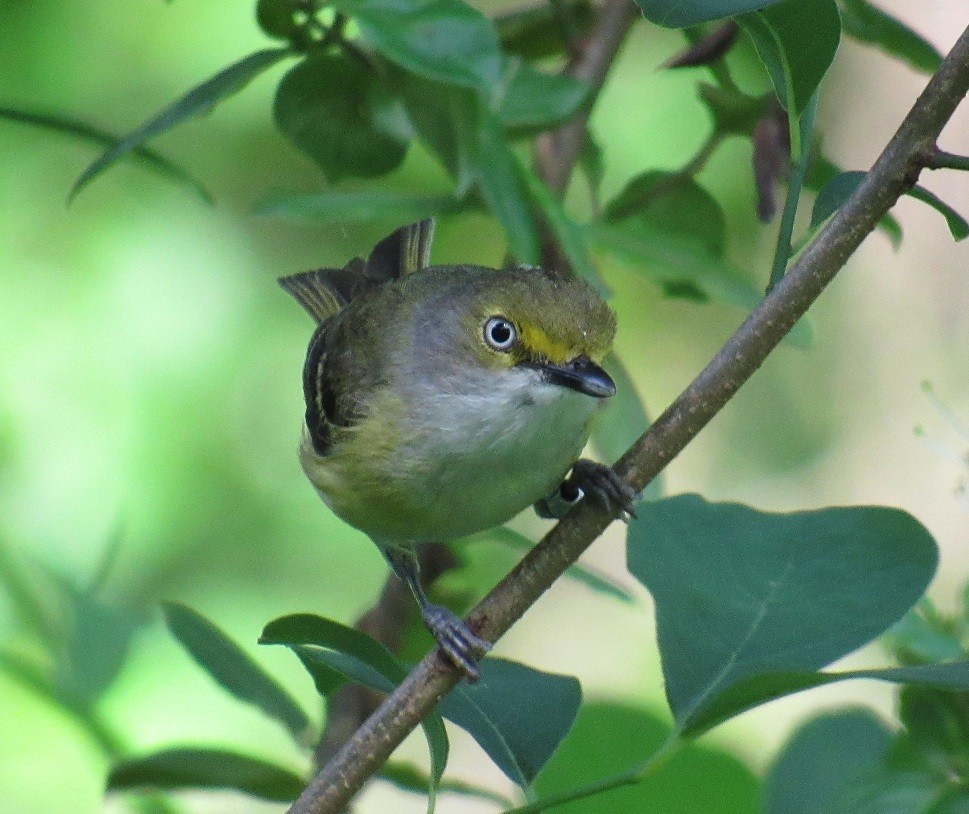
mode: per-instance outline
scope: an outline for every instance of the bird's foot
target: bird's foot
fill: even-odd
[[[562,498],[568,502],[577,502],[585,495],[598,502],[610,511],[620,513],[620,519],[628,522],[628,518],[636,518],[635,503],[639,497],[635,489],[615,472],[613,468],[588,459],[579,459],[573,466],[569,477],[564,481],[559,490]]]
[[[472,683],[480,677],[476,662],[492,648],[492,644],[475,634],[462,619],[445,607],[427,603],[421,608],[422,617],[446,658],[462,671]]]

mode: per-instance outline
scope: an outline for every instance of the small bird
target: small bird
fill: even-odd
[[[560,517],[586,494],[611,508],[632,514],[635,491],[610,468],[579,457],[589,436],[592,414],[617,388],[600,364],[612,345],[616,326],[614,312],[586,282],[526,265],[500,270],[471,265],[429,266],[434,220],[427,219],[399,229],[377,244],[366,260],[355,258],[342,269],[317,269],[278,280],[318,323],[308,348],[302,379],[307,412],[299,455],[305,473],[325,503],[343,520],[367,534],[381,550],[396,575],[408,584],[442,652],[473,681],[478,675],[476,662],[491,646],[450,610],[430,603],[420,582],[415,544],[447,542],[503,523],[532,504],[544,517]]]

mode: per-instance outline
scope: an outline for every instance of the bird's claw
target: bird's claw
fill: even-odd
[[[475,634],[462,619],[444,606],[429,604],[422,608],[422,617],[446,658],[463,672],[472,683],[479,679],[477,661],[492,648],[492,644]]]
[[[561,486],[562,497],[569,501],[569,489],[577,501],[580,492],[594,499],[610,511],[620,513],[620,519],[628,522],[628,518],[636,518],[635,503],[639,497],[635,489],[610,467],[588,459],[580,459],[574,464],[570,475]]]

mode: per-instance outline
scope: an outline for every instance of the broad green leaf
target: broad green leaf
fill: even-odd
[[[96,176],[124,155],[140,147],[143,143],[189,118],[207,113],[219,102],[242,89],[258,75],[293,52],[287,48],[260,50],[235,63],[193,89],[181,98],[108,149],[85,169],[73,186],[70,195],[71,199]]]
[[[407,70],[444,83],[471,87],[488,94],[499,81],[502,67],[502,54],[495,29],[491,21],[480,12],[460,0],[335,0],[333,4],[336,9],[354,18],[363,40],[384,56]]]
[[[788,111],[798,116],[806,108],[834,57],[839,43],[841,27],[836,0],[783,0],[765,9],[741,16],[738,21],[751,38],[757,51],[769,74],[780,102]],[[792,153],[796,155],[801,152],[792,146]]]
[[[846,171],[829,180],[818,194],[812,211],[811,228],[819,225],[836,212],[855,191],[867,174],[862,171]],[[951,234],[956,241],[960,241],[969,236],[969,223],[936,195],[919,185],[905,191],[910,196],[925,203],[935,209],[945,218]]]
[[[759,781],[737,757],[720,748],[691,743],[683,745],[656,776],[645,781],[610,790],[607,794],[586,797],[548,810],[554,814],[647,814],[754,814],[759,811]],[[534,791],[539,801],[597,785],[605,779],[627,773],[631,768],[645,764],[670,736],[669,725],[655,713],[629,705],[594,701],[584,704],[570,733],[534,783]]]
[[[539,239],[529,200],[529,192],[521,176],[519,161],[506,139],[500,121],[492,111],[479,104],[476,117],[460,122],[459,142],[465,145],[472,177],[493,215],[503,228],[507,237],[510,253],[522,264],[536,265],[540,262]]]
[[[829,161],[820,156],[815,158],[815,165],[804,185],[809,188],[818,190],[813,209],[810,228],[814,229],[841,207],[854,191],[866,173],[857,171],[843,172]],[[879,227],[888,237],[895,249],[899,248],[902,238],[902,230],[896,219],[889,213],[879,220]]]
[[[121,139],[75,118],[6,107],[0,107],[0,119],[42,127],[52,131],[69,135],[109,149],[116,147]],[[190,188],[209,204],[213,203],[212,197],[198,180],[159,153],[144,146],[137,146],[130,151],[132,156],[141,160],[144,165],[165,177]]]
[[[694,494],[644,504],[639,519],[629,523],[628,564],[631,572],[650,590],[656,603],[657,628],[668,700],[679,728],[689,729],[722,694],[740,682],[774,674],[810,673],[870,641],[900,618],[923,593],[937,566],[937,549],[931,536],[917,520],[901,510],[881,507],[841,507],[784,514],[765,513],[741,504],[710,504]]]
[[[256,662],[221,630],[200,614],[185,605],[174,603],[164,603],[163,607],[166,623],[170,631],[201,667],[219,684],[238,699],[253,705],[285,725],[297,741],[302,742],[309,733],[311,725],[307,716],[287,692]]]
[[[670,28],[681,28],[737,15],[767,7],[777,2],[777,0],[692,0],[688,2],[681,0],[636,0],[646,18],[656,24]]]
[[[350,680],[389,694],[406,676],[407,670],[386,647],[362,632],[325,618],[309,614],[295,614],[276,619],[265,627],[259,641],[263,644],[279,644],[289,647],[300,660],[313,679],[320,694],[326,697],[345,680]],[[432,780],[429,786],[429,811],[433,811],[438,784],[446,767],[449,749],[448,737],[439,713],[431,713],[422,723],[431,756]]]
[[[563,122],[576,112],[588,96],[589,88],[587,84],[561,73],[549,74],[535,69],[528,63],[514,57],[507,60],[506,67],[502,80],[502,90],[497,103],[497,111],[502,124],[508,130],[528,133],[548,129]]]
[[[630,593],[607,577],[577,562],[565,570],[565,575],[596,592],[629,604],[635,601]],[[503,525],[479,534],[480,541],[468,537],[467,543],[477,546],[489,542],[495,542],[519,552],[524,553],[535,547],[536,543],[523,535]]]
[[[765,781],[764,800],[764,814],[829,814],[845,789],[865,775],[883,765],[893,741],[893,734],[877,717],[867,710],[849,709],[820,716],[800,726],[786,743],[770,769]]]
[[[402,223],[417,221],[427,217],[457,210],[462,203],[452,196],[442,195],[438,196],[396,192],[388,190],[360,190],[344,192],[324,192],[305,194],[276,194],[268,196],[255,207],[255,214],[267,216],[304,217],[312,218],[322,223],[337,223],[364,222],[381,219],[387,219]]]
[[[804,690],[846,680],[865,678],[903,684],[916,684],[946,689],[969,690],[969,662],[961,661],[945,664],[858,670],[838,672],[820,672],[798,671],[768,672],[743,679],[725,689],[704,708],[683,730],[686,734],[697,735],[740,713],[772,700]]]
[[[932,74],[937,70],[942,60],[941,54],[919,34],[900,21],[865,0],[842,0],[841,11],[842,23],[845,34],[858,40],[878,47],[887,53],[904,61],[917,70],[927,74]]]
[[[543,672],[517,663],[496,658],[485,658],[480,662],[481,678],[474,684],[461,683],[441,702],[440,709],[443,715],[469,732],[507,777],[521,786],[527,786],[547,762],[573,724],[581,702],[581,687],[574,677]]]
[[[277,89],[273,112],[278,127],[296,147],[313,159],[332,183],[347,177],[371,177],[385,174],[403,162],[408,142],[395,134],[381,131],[375,123],[371,107],[377,78],[350,56],[322,54],[308,57],[296,65],[284,76]]]
[[[608,291],[605,283],[592,263],[589,254],[586,231],[573,221],[559,200],[533,171],[516,158],[521,175],[562,250],[575,272],[605,295]]]
[[[140,789],[172,791],[182,789],[235,789],[263,799],[289,803],[298,797],[307,781],[296,773],[260,759],[225,750],[201,748],[172,748],[122,762],[111,769],[107,785],[109,791]]]

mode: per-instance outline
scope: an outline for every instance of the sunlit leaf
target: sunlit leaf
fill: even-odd
[[[124,155],[140,147],[143,143],[189,118],[207,113],[219,102],[242,89],[259,74],[293,53],[289,48],[259,50],[235,63],[199,85],[107,150],[86,168],[73,186],[70,194],[71,198],[96,176]]]
[[[299,742],[304,740],[311,725],[307,716],[287,692],[256,662],[221,630],[211,622],[187,606],[176,603],[164,603],[163,608],[169,630],[201,667],[207,671],[215,681],[238,699],[255,706],[271,717],[282,722]]]
[[[927,74],[935,73],[942,61],[942,57],[938,50],[920,35],[894,17],[865,0],[842,0],[841,13],[844,32],[849,36],[877,47],[889,54],[904,61],[917,70]]]
[[[296,147],[313,159],[332,183],[347,177],[371,177],[385,174],[399,165],[406,154],[407,140],[379,129],[375,123],[371,105],[377,78],[350,56],[323,54],[308,57],[292,68],[281,80],[275,98],[273,112],[278,127]]]
[[[117,147],[120,143],[121,139],[93,126],[71,117],[0,106],[0,118],[15,122],[33,125],[64,134],[110,149]],[[132,157],[139,159],[147,166],[167,178],[190,188],[209,204],[214,200],[201,183],[186,171],[155,151],[143,146],[137,146],[130,150]]]
[[[111,769],[108,779],[108,791],[139,789],[171,791],[183,789],[235,789],[263,799],[281,802],[290,802],[298,797],[307,781],[294,772],[260,759],[220,749],[192,748],[172,748],[122,762]]]
[[[472,87],[488,93],[498,81],[502,67],[502,55],[494,25],[483,14],[460,0],[335,0],[333,6],[355,20],[363,40],[390,60],[412,72],[446,83]]]
[[[740,504],[711,504],[693,494],[642,505],[639,519],[631,521],[628,536],[628,563],[631,572],[650,590],[657,605],[657,626],[667,697],[678,725],[687,730],[725,693],[744,681],[769,676],[807,675],[873,639],[901,617],[923,593],[937,566],[937,549],[931,536],[917,520],[901,510],[879,507],[841,507],[784,514],[765,513]],[[734,704],[746,697],[761,699],[761,689],[746,688],[735,692]],[[894,681],[903,674],[884,670],[879,676]]]

